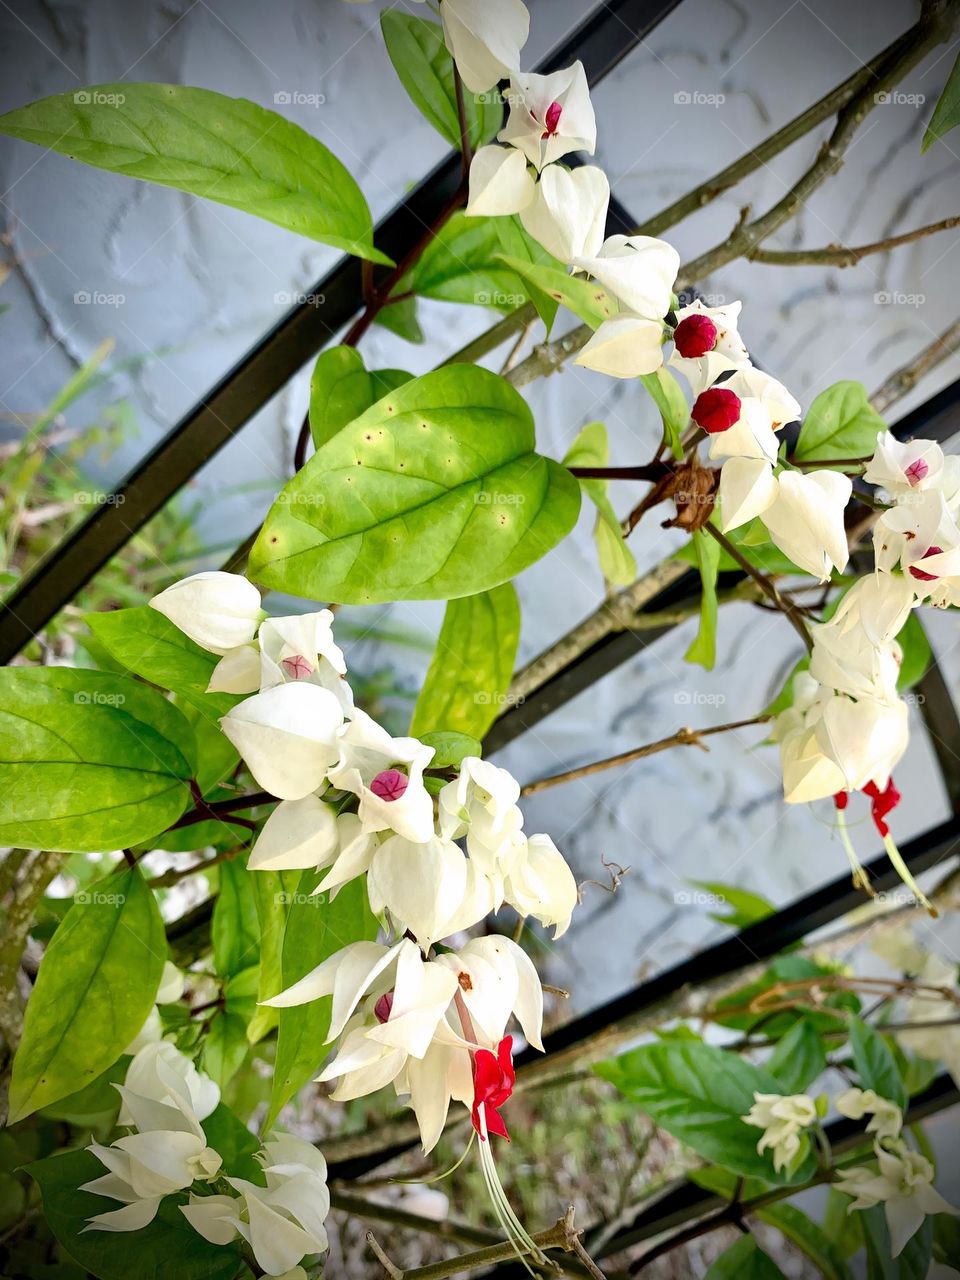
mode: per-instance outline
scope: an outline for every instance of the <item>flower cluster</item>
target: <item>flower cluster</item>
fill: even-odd
[[[744,1122],[764,1130],[756,1149],[760,1155],[769,1148],[772,1152],[774,1167],[778,1172],[795,1162],[803,1149],[802,1133],[818,1120],[817,1103],[806,1095],[781,1095],[756,1092],[754,1096],[754,1104],[748,1114],[743,1117]]]
[[[82,1185],[81,1190],[122,1202],[123,1207],[92,1216],[85,1229],[118,1232],[137,1230],[152,1222],[164,1197],[188,1190],[188,1203],[179,1206],[184,1217],[202,1237],[214,1244],[227,1245],[239,1236],[248,1243],[264,1275],[282,1277],[305,1257],[328,1249],[324,1221],[329,1210],[325,1159],[312,1145],[286,1134],[267,1139],[257,1157],[263,1169],[263,1184],[221,1174],[222,1157],[208,1145],[201,1124],[219,1104],[219,1088],[168,1040],[160,1040],[144,1047],[132,1058],[123,1085],[116,1086],[123,1100],[117,1123],[134,1131],[106,1147],[94,1142],[89,1149],[109,1172]]]
[[[517,782],[507,771],[475,756],[428,774],[435,749],[413,737],[394,738],[353,702],[342,652],[333,641],[330,610],[291,618],[265,618],[248,582],[235,574],[196,574],[150,602],[202,646],[222,655],[209,687],[253,694],[234,707],[220,722],[257,782],[279,800],[251,850],[250,870],[302,870],[324,872],[317,888],[333,898],[346,883],[364,876],[370,905],[392,943],[359,942],[346,946],[269,1004],[282,1007],[333,996],[329,1041],[340,1041],[339,1051],[320,1079],[340,1079],[335,1097],[354,1099],[390,1084],[411,1101],[428,1151],[439,1138],[452,1099],[471,1108],[481,1138],[486,1138],[475,1096],[474,1075],[487,1079],[484,1053],[502,1064],[510,1060],[509,1016],[514,1012],[528,1042],[540,1048],[542,996],[535,969],[522,949],[501,936],[474,940],[458,951],[436,947],[506,904],[562,934],[579,897],[571,871],[548,835],[525,835]]]

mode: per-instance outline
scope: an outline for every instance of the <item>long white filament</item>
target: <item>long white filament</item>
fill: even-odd
[[[843,811],[837,808],[836,815],[837,830],[851,866],[854,885],[870,895],[875,897],[875,892],[871,885],[866,871],[857,855],[850,838]]]
[[[479,1146],[481,1167],[486,1186],[494,1208],[494,1212],[517,1256],[529,1274],[535,1275],[525,1258],[528,1254],[539,1265],[549,1265],[549,1260],[523,1226],[512,1209],[498,1176],[492,1152],[484,1114],[481,1107],[480,1112],[481,1132]]]
[[[918,902],[922,904],[932,916],[936,917],[938,913],[916,882],[892,838],[888,832],[883,838],[886,851],[891,862],[903,881],[914,895]]]

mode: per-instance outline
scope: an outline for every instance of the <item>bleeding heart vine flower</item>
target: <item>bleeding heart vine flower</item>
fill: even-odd
[[[165,616],[196,643],[211,652],[223,655],[252,641],[264,616],[258,589],[243,576],[219,571],[205,571],[188,577],[176,583],[150,600],[149,606]]]
[[[583,166],[572,171],[558,164],[551,164],[544,169],[528,203],[519,209],[519,216],[525,230],[553,256],[568,265],[581,258],[591,257],[598,252],[603,240],[610,194],[609,182],[604,172],[595,166]]]
[[[343,707],[331,691],[309,683],[293,682],[275,686],[242,701],[220,720],[223,731],[240,753],[258,784],[272,795],[287,800],[298,800],[318,790],[340,754],[339,730],[343,722]]]
[[[569,67],[546,75],[519,73],[513,75],[506,98],[510,109],[506,125],[498,135],[499,140],[518,149],[539,172],[548,164],[553,163],[572,151],[582,151],[592,155],[596,145],[596,122],[583,65],[578,61]]]
[[[393,738],[365,712],[357,709],[338,735],[339,756],[328,776],[332,786],[355,794],[359,799],[358,813],[364,833],[392,830],[412,842],[424,843],[432,839],[434,833],[433,802],[423,783],[423,771],[435,754],[434,749],[423,744],[416,738]]]
[[[708,307],[698,298],[691,304],[676,311],[677,324],[673,332],[674,350],[667,364],[688,379],[695,398],[713,385],[721,374],[750,365],[750,356],[738,333],[737,326],[742,304],[739,300],[720,307]]]

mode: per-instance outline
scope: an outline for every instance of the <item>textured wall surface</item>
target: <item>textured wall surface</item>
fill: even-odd
[[[5,284],[0,412],[39,409],[103,337],[113,337],[122,367],[101,395],[129,397],[140,429],[109,462],[90,460],[101,484],[117,479],[334,260],[334,252],[228,209],[83,167],[22,143],[3,143],[2,210],[13,268]],[[348,5],[336,0],[87,0],[12,0],[0,12],[6,58],[0,91],[3,109],[84,84],[155,79],[200,85],[272,106],[278,94],[294,100],[279,108],[322,139],[350,166],[379,217],[442,155],[444,146],[406,98],[386,58],[376,21],[379,5]],[[584,878],[604,879],[601,856],[632,869],[615,897],[589,885],[577,924],[552,966],[582,1010],[721,934],[687,884],[690,877],[736,882],[780,903],[843,872],[845,857],[832,832],[829,806],[789,809],[782,803],[775,756],[754,730],[716,739],[709,751],[679,750],[536,797],[527,806],[529,830],[548,829]],[[630,212],[641,220],[745,151],[852,72],[914,21],[911,0],[863,2],[687,0],[597,91],[600,160]],[[743,333],[758,363],[787,382],[804,404],[839,377],[861,379],[872,389],[956,318],[957,234],[950,231],[846,270],[733,263],[700,285],[711,300],[744,299]],[[684,723],[699,726],[750,716],[762,708],[797,655],[793,632],[779,616],[737,605],[722,612],[719,666],[709,674],[683,663],[690,623],[555,714],[503,754],[522,779],[558,771],[668,734]],[[838,176],[774,240],[778,247],[865,243],[957,212],[957,135],[920,157],[921,133],[957,51],[937,50],[901,87],[901,97],[872,111]],[[210,544],[236,543],[255,526],[291,465],[292,441],[306,405],[307,369],[197,479],[191,493]],[[529,388],[541,449],[560,457],[582,424],[601,417],[610,429],[614,462],[649,458],[656,418],[640,387],[569,368]],[[597,605],[603,591],[585,513],[576,534],[518,582],[524,610],[521,657],[528,660]],[[760,212],[784,194],[826,135],[822,127],[669,234],[686,261],[728,234],[745,204]],[[377,328],[364,341],[369,364],[424,371],[491,322],[487,311],[425,304],[426,345],[413,347]],[[914,742],[897,778],[906,796],[893,825],[901,841],[947,814],[936,766],[914,709]],[[588,10],[573,0],[532,0],[531,62]],[[435,635],[441,604],[344,611],[360,627],[384,617]],[[365,641],[353,645],[354,663],[395,662],[413,690],[427,659]],[[652,565],[679,542],[652,514],[632,538],[640,567]],[[935,617],[931,630],[957,689],[956,619]],[[960,374],[957,358],[942,364],[893,418]],[[865,857],[877,852],[869,828],[853,831]],[[628,487],[614,499],[626,511],[634,492]],[[76,302],[83,292],[113,301]]]

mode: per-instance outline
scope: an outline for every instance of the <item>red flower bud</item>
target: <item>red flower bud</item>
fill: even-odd
[[[718,334],[717,326],[707,315],[693,314],[681,320],[674,332],[673,338],[677,353],[684,358],[699,358],[715,348]]]
[[[406,775],[395,769],[389,769],[383,771],[374,777],[370,784],[370,790],[380,798],[389,801],[395,801],[403,796],[409,784],[409,780]]]
[[[558,102],[554,101],[548,107],[545,114],[545,129],[542,135],[542,139],[548,138],[556,133],[559,122],[562,112],[562,105]]]
[[[741,400],[734,392],[722,387],[711,387],[700,395],[694,403],[691,413],[692,419],[709,434],[719,433],[727,430],[737,422],[741,415]]]
[[[307,679],[313,673],[313,667],[305,656],[297,654],[293,656],[282,659],[280,664],[286,675],[293,680]]]
[[[374,1009],[374,1013],[379,1023],[384,1024],[388,1022],[391,1014],[394,997],[394,993],[390,991],[381,996],[376,1002]]]
[[[884,791],[880,792],[876,784],[872,782],[867,783],[863,788],[864,793],[871,799],[871,815],[878,832],[883,837],[887,836],[889,828],[885,820],[886,815],[898,805],[901,799],[901,794],[896,787],[891,776]]]
[[[910,573],[915,579],[923,581],[936,581],[937,575],[926,572],[912,565],[909,570]],[[924,554],[923,559],[942,553],[943,549],[938,546],[931,546]]]

